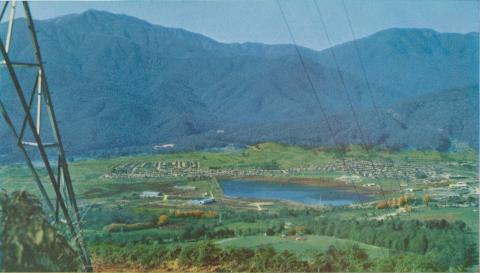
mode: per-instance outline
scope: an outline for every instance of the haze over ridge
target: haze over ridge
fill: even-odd
[[[325,126],[325,118],[314,100],[293,45],[268,45],[255,43],[225,44],[201,35],[182,30],[162,27],[128,16],[90,10],[81,14],[36,22],[50,84],[67,147],[74,155],[133,152],[151,150],[152,145],[160,143],[175,143],[179,149],[195,149],[226,145],[230,143],[243,144],[265,141],[277,141],[305,145],[332,145],[332,138]],[[464,143],[478,148],[478,33],[461,34],[441,33],[426,29],[387,29],[357,41],[372,89],[372,95],[380,110],[380,116],[374,110],[352,42],[334,47],[350,95],[364,131],[368,133],[369,144],[425,149],[443,147],[447,142]],[[360,143],[359,133],[328,50],[318,51],[301,47],[301,52],[318,93],[330,119],[334,121],[336,137],[343,143]],[[19,60],[29,60],[27,36],[20,33],[12,41],[19,46],[11,53]],[[0,135],[6,139],[12,139],[5,127],[0,125]],[[6,100],[13,100],[10,93],[5,93]],[[2,87],[8,87],[9,83],[2,79]],[[5,146],[1,153],[6,153],[11,149]]]

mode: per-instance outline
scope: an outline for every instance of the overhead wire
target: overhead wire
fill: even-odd
[[[346,7],[344,0],[341,0],[343,9],[346,16],[350,32],[352,36],[352,42],[354,46],[356,54],[359,60],[360,65],[363,77],[366,84],[367,90],[369,94],[372,105],[376,113],[376,114],[380,116],[380,112],[373,96],[373,94],[370,82],[368,79],[364,63],[362,58],[360,52],[357,40],[355,33],[353,29],[353,25],[351,21],[350,15]],[[318,5],[315,0],[313,0],[315,3],[317,9],[318,9]],[[385,122],[385,120],[382,121]]]
[[[353,27],[352,21],[350,17],[350,13],[348,11],[346,3],[345,5],[345,0],[341,0],[342,4],[343,10],[347,18],[348,27],[352,36],[352,42],[355,49],[355,53],[356,53],[364,81],[367,88],[367,91],[370,97],[371,102],[377,116],[381,118],[383,126],[386,126],[385,114],[381,114],[381,112],[378,108],[376,101],[374,98],[372,88],[370,82],[367,75],[367,71],[361,54],[360,53],[360,48],[358,45],[357,37],[354,32]],[[402,190],[402,186],[399,182],[398,186],[401,192]],[[313,0],[314,2],[317,0]]]
[[[337,140],[336,140],[334,131],[327,114],[322,104],[310,74],[308,70],[303,57],[301,53],[297,43],[282,7],[279,0],[275,0],[279,8],[281,15],[293,44],[295,49],[296,53],[297,54],[304,73],[309,85],[314,98],[319,107],[321,113],[324,118],[329,132],[331,136],[333,142],[336,149],[339,150],[339,145]],[[360,193],[359,195],[358,189],[354,180],[351,180],[353,186],[359,202],[361,202]],[[344,157],[342,154],[341,160],[346,171],[350,170],[347,164]]]
[[[380,114],[376,101],[373,95],[373,90],[372,92],[371,84],[368,78],[364,62],[358,44],[357,37],[354,30],[350,15],[347,8],[344,0],[341,0],[342,5],[344,12],[346,16],[349,29],[352,36],[352,41],[360,66],[362,73],[363,78],[366,84],[367,90],[375,112],[377,116],[381,117],[383,126],[386,126],[386,119],[384,114]],[[317,11],[321,16],[316,0],[313,0],[316,6]],[[399,181],[397,180],[400,192],[402,191],[402,187]],[[383,167],[387,166],[383,163]]]
[[[358,115],[353,104],[345,79],[339,65],[337,57],[333,48],[333,44],[328,33],[324,19],[322,15],[319,7],[316,1],[312,0],[315,6],[315,10],[318,15],[329,47],[327,50],[331,55],[334,62],[335,68],[342,87],[344,92],[347,99],[348,105],[350,109],[356,126],[360,137],[360,145],[365,151],[367,154],[369,164],[370,163],[372,170],[376,173],[378,173],[377,166],[376,168],[374,161],[373,163],[371,152],[367,144],[369,141],[363,131],[358,118]],[[382,195],[385,200],[386,198],[385,192],[381,183],[379,183],[380,190]]]

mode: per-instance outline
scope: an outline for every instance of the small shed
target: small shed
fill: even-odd
[[[140,197],[145,198],[152,198],[161,197],[162,194],[160,192],[152,191],[144,191],[140,196]]]

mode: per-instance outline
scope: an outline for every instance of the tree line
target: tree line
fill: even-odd
[[[476,238],[463,221],[457,221],[450,223],[444,219],[440,220],[421,221],[415,220],[404,221],[397,218],[393,218],[379,221],[377,220],[358,220],[354,219],[346,220],[330,217],[326,217],[307,223],[306,228],[315,234],[348,239],[387,248],[399,252],[410,252],[425,255],[431,255],[442,270],[446,270],[450,268],[467,267],[475,263],[477,255],[477,249]]]
[[[370,258],[366,251],[355,244],[348,244],[337,246],[330,246],[326,251],[313,253],[309,259],[303,259],[288,250],[278,251],[271,247],[259,247],[255,249],[245,248],[232,248],[224,249],[207,240],[191,245],[183,245],[172,248],[159,244],[140,244],[124,246],[108,245],[103,244],[94,246],[91,250],[96,264],[105,265],[121,265],[124,269],[153,270],[185,270],[193,268],[197,271],[222,272],[337,272],[341,271],[356,272],[437,272],[442,270],[435,262],[432,256],[428,255],[402,254],[377,258]]]

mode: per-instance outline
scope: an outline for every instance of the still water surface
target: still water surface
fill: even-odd
[[[369,197],[365,195],[361,195],[357,196],[356,192],[351,192],[339,189],[327,187],[319,187],[308,185],[289,183],[280,183],[265,181],[261,181],[238,179],[220,181],[220,184],[226,196],[247,199],[281,200],[292,201],[302,203],[309,205],[322,205],[341,206],[360,201],[358,200],[364,201],[369,199]]]

